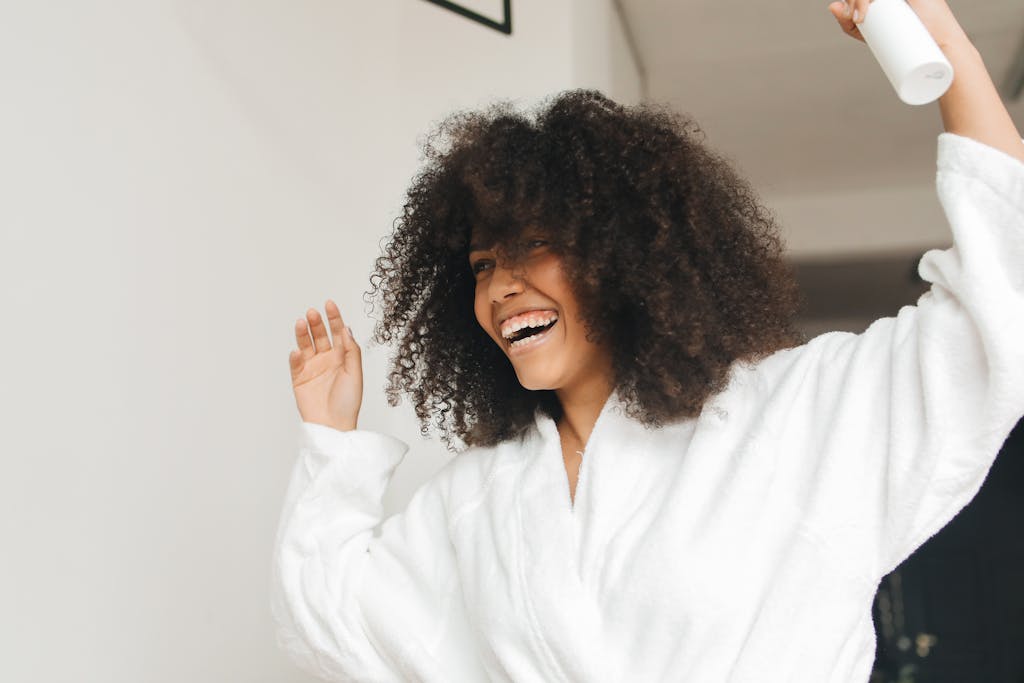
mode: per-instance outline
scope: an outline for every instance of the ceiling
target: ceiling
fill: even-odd
[[[843,33],[827,8],[827,0],[778,0],[774,2],[741,2],[737,0],[617,0],[645,78],[647,99],[668,102],[676,109],[694,117],[707,134],[707,144],[728,157],[766,196],[796,195],[840,189],[854,191],[881,186],[930,184],[934,182],[935,138],[943,129],[937,103],[913,107],[900,101],[867,46]],[[1024,1],[1012,0],[949,0],[950,6],[982,56],[997,86],[1001,84],[1024,36]],[[1024,97],[1006,104],[1019,128],[1024,129]]]

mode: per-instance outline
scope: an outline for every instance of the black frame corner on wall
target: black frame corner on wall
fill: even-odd
[[[452,11],[458,14],[508,35],[512,34],[511,0],[504,0],[504,15],[502,23],[496,21],[448,0],[426,0],[426,1]]]

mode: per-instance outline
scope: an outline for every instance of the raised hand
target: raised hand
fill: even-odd
[[[944,51],[951,46],[962,43],[968,43],[969,39],[959,24],[945,0],[906,0],[925,26],[940,48]],[[829,3],[828,7],[845,33],[858,40],[866,42],[858,27],[869,12],[871,0],[843,0]]]
[[[311,308],[306,312],[306,319],[298,319],[294,325],[298,349],[290,353],[289,362],[295,398],[302,421],[316,423],[344,431],[356,429],[362,396],[362,377],[361,350],[345,324],[335,303],[328,299],[325,305],[330,331],[330,337],[318,310]]]

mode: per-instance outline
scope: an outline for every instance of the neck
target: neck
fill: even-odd
[[[562,415],[557,424],[560,434],[568,437],[580,445],[580,451],[586,445],[598,417],[613,390],[612,382],[607,374],[595,373],[573,387],[565,387],[555,390],[562,407]]]

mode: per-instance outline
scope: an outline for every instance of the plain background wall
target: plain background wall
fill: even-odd
[[[389,350],[366,343],[372,325],[362,299],[380,240],[388,234],[419,161],[418,139],[447,113],[507,97],[525,106],[571,86],[599,87],[626,104],[639,99],[640,78],[609,0],[518,0],[511,38],[422,0],[304,1],[209,0],[65,2],[4,3],[0,34],[0,303],[3,315],[0,516],[4,556],[0,568],[0,681],[149,682],[310,681],[275,648],[267,601],[271,546],[287,479],[297,453],[298,420],[286,365],[295,319],[333,297],[364,347],[365,395],[359,427],[387,431],[411,444],[384,503],[387,514],[402,508],[414,489],[451,457],[437,439],[422,440],[410,406],[388,407],[382,393]]]

